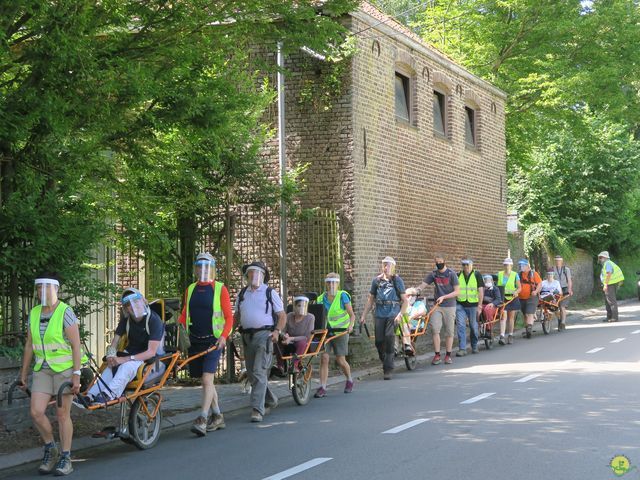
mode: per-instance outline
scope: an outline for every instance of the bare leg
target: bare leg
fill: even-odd
[[[218,398],[216,389],[214,383],[215,373],[208,373],[204,372],[202,376],[202,411],[207,413],[212,406],[215,410],[218,406]]]
[[[322,353],[320,360],[320,385],[326,388],[328,378],[329,362],[329,353]]]
[[[40,434],[43,441],[47,444],[54,441],[51,423],[50,422],[45,413],[46,409],[51,398],[51,396],[47,394],[38,392],[33,392],[31,397],[30,408],[30,414],[35,425]]]
[[[71,450],[73,435],[73,426],[70,414],[70,410],[73,396],[69,394],[63,396],[62,407],[56,409],[57,418],[59,431],[61,439],[61,449],[63,452],[67,452]]]
[[[350,366],[346,360],[346,356],[336,356],[336,362],[342,371],[345,376],[347,380],[351,379],[351,373]]]

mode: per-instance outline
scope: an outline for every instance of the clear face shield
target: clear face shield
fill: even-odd
[[[211,282],[215,280],[215,262],[208,260],[200,259],[195,262],[194,267],[195,278],[196,278],[198,282],[203,283]]]
[[[36,296],[41,306],[48,307],[55,305],[57,303],[58,299],[59,282],[55,279],[41,278],[35,279],[35,283]]]
[[[309,299],[303,296],[297,296],[293,298],[294,302],[294,306],[293,310],[296,315],[303,316],[307,315],[308,311]]]
[[[133,292],[123,297],[122,301],[122,305],[123,311],[127,316],[135,320],[139,320],[146,316],[147,312],[147,305],[145,300],[142,294],[138,292]]]
[[[486,288],[492,288],[494,284],[493,281],[493,277],[489,275],[483,277],[483,281],[485,289]]]
[[[413,306],[415,302],[417,299],[417,295],[414,293],[409,293],[411,294],[407,294],[407,298],[409,306]]]
[[[247,270],[247,284],[252,287],[257,288],[264,283],[265,271],[257,267],[249,267]]]
[[[331,296],[335,296],[337,294],[339,287],[339,279],[335,278],[325,278],[325,286],[327,294]]]
[[[396,266],[394,263],[390,262],[383,262],[382,265],[382,273],[386,275],[387,276],[391,276],[395,275],[396,270]]]

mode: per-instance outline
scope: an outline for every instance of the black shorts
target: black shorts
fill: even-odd
[[[189,369],[189,373],[192,378],[201,378],[203,373],[216,373],[220,357],[224,350],[225,349],[219,350],[216,349],[194,360],[188,364]],[[206,342],[194,343],[194,338],[193,340],[188,352],[190,357],[191,356],[206,350],[216,343],[217,339],[213,338],[212,340],[207,340]]]

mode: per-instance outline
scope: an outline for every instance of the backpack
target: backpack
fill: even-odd
[[[401,294],[396,281],[396,275],[392,275],[392,281],[394,289],[398,298],[398,302],[401,303],[402,301]],[[378,289],[382,280],[382,276],[377,276],[376,293]]]
[[[268,313],[269,309],[269,306],[271,306],[271,314],[274,325],[276,325],[277,321],[277,316],[274,311],[272,298],[272,294],[273,288],[267,286],[266,296],[265,313]],[[240,290],[238,297],[238,310],[240,305],[244,299],[244,295],[248,287],[247,285]]]

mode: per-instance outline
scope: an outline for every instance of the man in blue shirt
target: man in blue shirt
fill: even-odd
[[[379,357],[383,364],[384,380],[391,380],[394,364],[395,326],[401,323],[403,313],[407,312],[408,302],[405,293],[405,286],[402,278],[395,273],[396,263],[392,257],[385,257],[382,261],[382,272],[373,279],[367,301],[360,321],[363,325],[367,315],[375,303],[375,344],[378,351]]]

